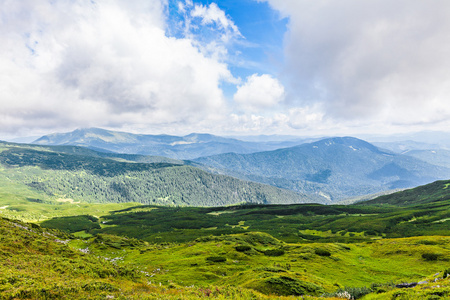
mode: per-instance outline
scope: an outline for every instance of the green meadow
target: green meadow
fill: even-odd
[[[126,299],[199,299],[207,297],[218,299],[282,299],[286,297],[343,297],[349,295],[357,299],[438,299],[450,296],[450,284],[445,274],[450,268],[450,239],[447,221],[448,203],[434,203],[409,207],[351,205],[347,206],[329,206],[312,204],[292,205],[247,205],[207,208],[147,206],[134,203],[114,204],[95,204],[72,201],[36,200],[40,195],[19,189],[15,198],[9,193],[2,194],[0,203],[2,219],[2,259],[12,262],[3,266],[0,293],[4,299],[47,299],[51,298],[84,299],[107,299],[112,297]],[[412,288],[404,289],[396,288],[395,283],[428,282]],[[13,220],[33,221],[28,224]],[[415,230],[403,230],[407,225]]]

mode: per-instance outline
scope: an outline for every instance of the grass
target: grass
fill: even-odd
[[[448,222],[450,201],[444,201],[437,203],[429,203],[409,208],[366,206],[329,206],[314,204],[280,205],[246,205],[227,207],[200,208],[196,207],[172,207],[119,204],[107,206],[88,204],[58,204],[64,209],[60,209],[59,219],[41,222],[42,226],[75,232],[80,228],[71,228],[62,215],[66,213],[71,216],[85,214],[94,216],[99,219],[100,228],[89,230],[90,234],[103,233],[139,238],[152,243],[166,242],[177,243],[193,241],[199,237],[212,235],[233,234],[258,231],[267,233],[282,241],[292,243],[317,242],[337,242],[341,243],[370,242],[377,239],[429,235],[449,235]],[[25,215],[26,208],[22,211],[14,211],[15,215]],[[123,209],[113,210],[115,206]]]
[[[256,291],[236,286],[207,285],[197,286],[178,285],[170,280],[163,282],[152,282],[150,274],[144,273],[138,268],[126,262],[113,261],[106,256],[101,256],[88,253],[84,253],[66,245],[67,238],[72,238],[71,244],[82,245],[85,241],[76,239],[60,232],[43,229],[38,226],[21,222],[0,218],[0,258],[2,262],[0,266],[0,299],[187,299],[203,299],[207,297],[214,299],[288,299],[283,297],[267,296]],[[137,246],[149,246],[138,242],[137,244],[129,243],[121,243],[127,253],[133,250]],[[105,236],[101,238],[103,243],[124,241],[123,238]],[[106,255],[111,252],[106,248],[102,253]],[[154,272],[164,273],[163,268]]]
[[[88,247],[92,254],[105,256],[120,263],[133,265],[152,275],[150,281],[158,283],[172,282],[181,286],[234,285],[262,291],[266,279],[282,276],[310,283],[321,287],[328,292],[333,292],[337,287],[354,286],[369,286],[374,283],[380,284],[390,282],[417,281],[441,268],[443,262],[450,260],[450,239],[446,237],[387,239],[374,242],[348,245],[331,243],[296,244],[284,243],[265,234],[257,233],[213,237],[186,244],[140,244],[133,246],[119,246],[119,242],[111,242],[114,246],[106,246],[105,242],[100,243],[95,237],[84,242],[83,247]],[[442,260],[433,262],[422,258],[422,253],[441,253]],[[266,256],[264,252],[275,249],[283,249],[283,256]],[[236,247],[247,245],[246,251],[238,251]],[[422,241],[433,241],[434,245],[428,245]]]
[[[145,299],[198,299],[206,296],[219,299],[283,299],[283,295],[307,293],[311,299],[325,292],[331,296],[338,292],[370,290],[365,299],[391,299],[396,290],[385,283],[417,282],[450,266],[450,236],[427,236],[360,240],[361,236],[348,237],[353,243],[325,242],[341,233],[331,230],[302,232],[318,236],[318,240],[283,241],[267,232],[248,231],[258,224],[247,216],[256,216],[263,223],[272,220],[289,221],[293,217],[284,212],[284,218],[278,218],[280,211],[289,208],[297,215],[299,207],[264,207],[228,208],[235,213],[214,215],[208,214],[215,208],[174,208],[135,206],[111,212],[111,204],[101,206],[70,203],[39,203],[43,207],[68,207],[60,210],[71,215],[70,208],[77,208],[77,213],[98,211],[107,214],[94,217],[86,214],[54,219],[56,225],[73,229],[73,234],[50,230],[34,225],[12,225],[11,221],[3,220],[0,235],[0,256],[12,262],[1,267],[0,295],[19,298],[69,297],[74,299],[96,295]],[[248,230],[237,228],[231,229],[237,232],[218,235],[210,234],[220,229],[203,230],[200,223],[197,229],[170,229],[164,234],[178,236],[189,232],[189,240],[170,242],[162,234],[160,239],[135,238],[101,233],[119,229],[133,228],[138,233],[145,233],[139,220],[151,219],[155,222],[162,222],[160,217],[174,218],[172,224],[180,224],[196,215],[209,216],[225,226],[219,218],[233,216],[241,221],[226,220],[232,224],[239,224],[246,215],[245,225],[251,224]],[[116,216],[125,223],[102,229],[88,228],[80,230],[79,226],[91,223],[106,226],[102,222]],[[307,217],[313,224],[323,222],[331,216],[317,214]],[[33,209],[37,202],[24,201],[25,212]],[[81,261],[88,260],[88,266],[80,270]],[[428,291],[418,289],[417,295],[429,295]],[[138,274],[135,279],[128,278],[126,274]],[[310,211],[316,206],[299,206]],[[43,290],[56,294],[38,294]],[[55,242],[68,240],[68,245]],[[410,296],[413,290],[407,290],[405,295]],[[376,293],[372,286],[384,287],[378,289]],[[448,292],[448,288],[443,288],[442,295]],[[102,277],[109,273],[118,275]],[[75,220],[76,226],[69,225]],[[124,273],[117,270],[129,270]],[[53,237],[43,232],[58,236]]]

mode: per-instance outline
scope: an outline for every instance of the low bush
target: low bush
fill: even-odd
[[[226,258],[221,256],[210,256],[212,257],[208,257],[205,259],[209,262],[225,262],[226,260]]]
[[[271,249],[264,251],[264,255],[269,256],[281,256],[285,254],[285,251],[282,249]]]
[[[241,252],[243,252],[248,251],[252,249],[250,246],[244,245],[240,245],[235,247],[236,251]]]
[[[331,256],[331,252],[330,252],[327,250],[322,248],[318,248],[316,249],[315,250],[315,254],[316,254],[320,256],[328,257]]]
[[[440,255],[436,253],[426,252],[422,254],[422,258],[427,261],[437,261]]]
[[[321,286],[308,282],[303,281],[293,278],[286,276],[280,276],[278,277],[272,277],[265,280],[262,287],[261,292],[268,294],[275,294],[284,296],[295,295],[293,296],[306,295],[317,295],[321,294],[325,291]]]
[[[424,240],[420,240],[422,241],[418,241],[418,244],[429,245],[438,245],[438,242],[436,241]]]
[[[93,282],[83,285],[82,288],[83,290],[91,292],[94,291],[107,291],[111,292],[113,291],[117,291],[118,289],[112,285],[108,283],[102,282]]]

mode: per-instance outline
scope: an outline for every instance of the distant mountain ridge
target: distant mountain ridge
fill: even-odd
[[[146,135],[112,131],[97,128],[77,129],[71,133],[54,134],[41,137],[34,143],[44,145],[76,145],[99,151],[96,155],[106,158],[122,159],[138,162],[152,162],[186,164],[201,168],[206,171],[270,185],[297,192],[327,198],[333,202],[362,196],[418,186],[442,179],[450,178],[449,164],[441,163],[446,157],[440,152],[438,156],[428,152],[410,151],[404,154],[382,148],[361,139],[350,137],[333,137],[307,143],[306,140],[267,142],[251,142],[205,134],[192,134],[184,136],[158,135]],[[424,145],[402,142],[398,147]]]
[[[450,177],[450,169],[433,165],[410,156],[403,155],[379,148],[365,141],[351,137],[338,137],[326,139],[289,148],[249,154],[240,154],[230,153],[198,158],[193,161],[208,166],[214,171],[260,182],[268,183],[281,187],[308,193],[325,193],[334,201],[356,196],[394,189],[411,187]]]
[[[124,132],[106,130],[98,128],[89,128],[85,129],[78,129],[72,132],[66,133],[57,133],[44,136],[34,141],[33,144],[46,145],[65,145],[82,146],[101,151],[133,154],[162,156],[175,159],[191,159],[199,157],[231,152],[240,153],[250,153],[271,150],[288,147],[302,143],[301,141],[289,141],[255,142],[243,141],[232,138],[226,138],[208,134],[203,134],[193,133],[185,136],[155,135],[136,134]]]

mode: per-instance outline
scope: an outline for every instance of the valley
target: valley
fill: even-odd
[[[450,296],[450,180],[435,180],[446,177],[446,169],[411,157],[399,155],[354,138],[334,138],[273,151],[248,154],[222,154],[190,160],[100,151],[71,145],[54,146],[1,142],[0,147],[0,257],[5,263],[0,266],[0,294],[2,299],[47,299],[52,298],[95,299],[318,299],[444,299]],[[333,203],[347,195],[361,195],[356,191],[365,191],[366,201],[345,205]],[[282,180],[310,186],[302,192],[275,186]],[[415,186],[422,182],[435,181],[412,189],[392,190],[395,181]],[[368,193],[379,191],[385,195],[368,197]],[[262,184],[270,179],[273,185]],[[407,282],[411,287],[401,288]],[[345,192],[345,186],[353,190]]]

